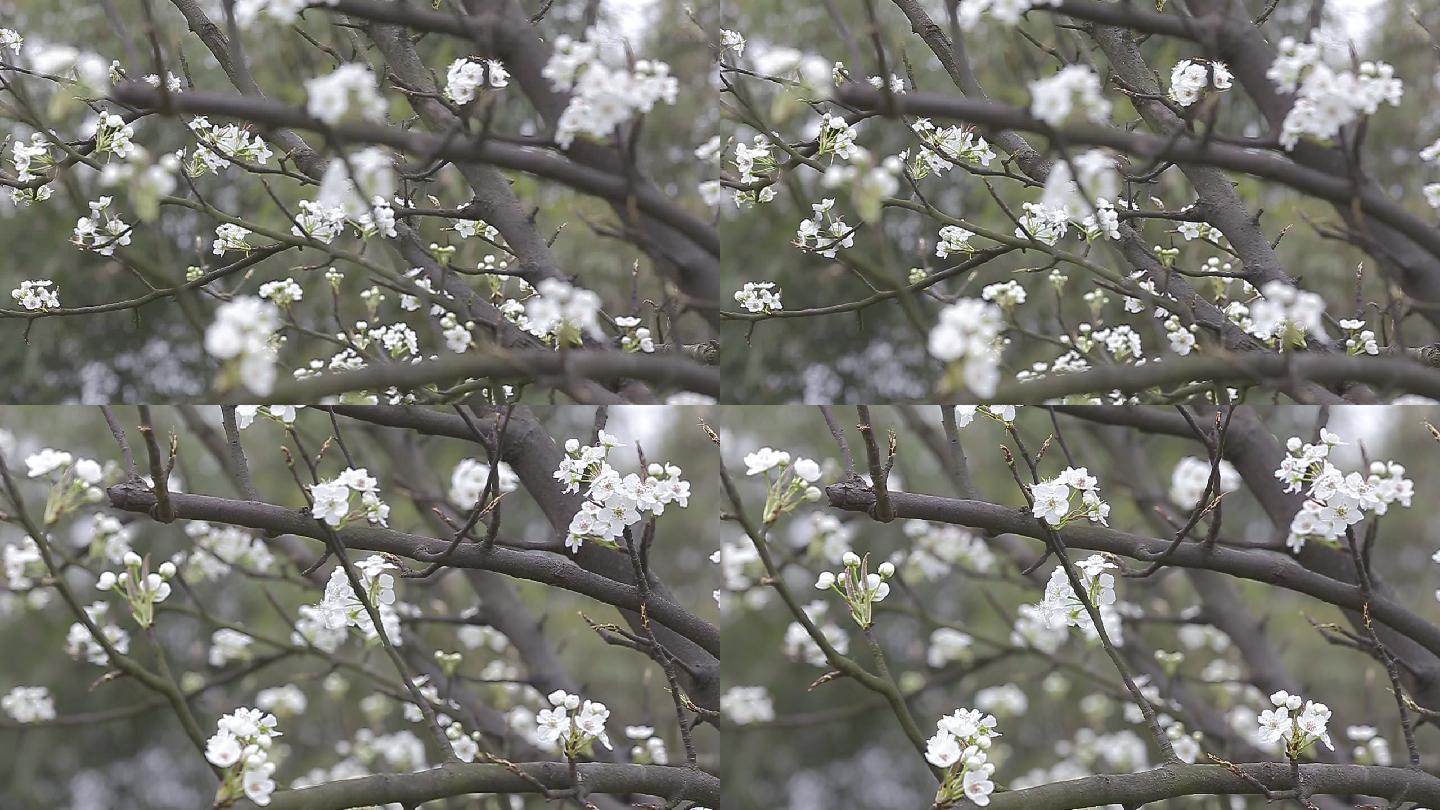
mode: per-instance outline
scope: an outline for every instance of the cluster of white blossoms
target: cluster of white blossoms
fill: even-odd
[[[464,105],[474,100],[481,88],[501,89],[508,86],[510,75],[508,71],[500,61],[495,59],[479,59],[470,57],[456,59],[450,65],[447,71],[447,79],[444,93],[447,98],[459,105]]]
[[[1398,107],[1403,91],[1402,81],[1394,77],[1394,67],[1384,62],[1363,61],[1353,70],[1350,49],[1320,43],[1321,31],[1311,31],[1311,42],[1298,42],[1292,36],[1280,40],[1277,56],[1265,74],[1281,92],[1296,95],[1295,101],[1283,122],[1280,143],[1287,149],[1293,149],[1302,136],[1324,141],[1333,140],[1341,128],[1359,119],[1361,115],[1373,115],[1383,102]]]
[[[855,206],[864,221],[875,222],[880,219],[885,199],[895,194],[900,188],[900,176],[904,167],[904,158],[900,156],[888,156],[877,162],[868,149],[856,147],[849,163],[831,163],[822,177],[822,185],[830,189],[841,188],[848,189],[851,203]]]
[[[823,198],[820,202],[811,204],[812,217],[801,222],[797,229],[796,236],[792,243],[800,250],[817,254],[826,258],[834,259],[839,249],[853,247],[855,227],[846,223],[844,219],[833,211],[835,203],[834,198]]]
[[[860,148],[856,142],[859,133],[844,117],[827,113],[821,117],[818,133],[817,156],[831,155],[842,160],[847,160],[853,157]]]
[[[273,713],[282,717],[295,717],[304,713],[308,705],[308,700],[302,690],[294,684],[286,684],[276,687],[272,687],[262,690],[256,694],[256,707],[262,710]]]
[[[154,623],[154,605],[165,600],[172,593],[168,581],[175,576],[177,569],[173,562],[167,561],[160,564],[155,572],[148,571],[148,562],[132,550],[125,555],[123,562],[125,567],[120,573],[105,571],[100,574],[96,586],[97,590],[105,592],[114,591],[121,594],[128,602],[133,618],[140,627],[147,628]]]
[[[388,526],[389,506],[380,499],[377,479],[369,474],[367,468],[348,468],[334,479],[317,483],[309,488],[314,501],[311,511],[312,516],[332,527],[339,528],[362,518],[375,525]],[[357,494],[361,496],[358,505],[352,505],[352,497]]]
[[[272,341],[280,326],[280,311],[275,305],[255,297],[241,296],[223,304],[216,310],[215,319],[207,329],[205,336],[205,349],[211,355],[222,360],[232,361],[232,371],[245,388],[256,395],[267,395],[273,387],[276,376],[276,349]]]
[[[121,159],[128,158],[137,147],[132,141],[134,130],[123,118],[112,113],[102,112],[94,122],[94,130],[91,136],[94,140],[96,152],[112,154]]]
[[[222,223],[215,228],[215,238],[212,248],[212,255],[223,256],[225,252],[234,250],[247,253],[252,249],[246,240],[251,231],[243,226],[230,223]]]
[[[1250,306],[1250,332],[1263,340],[1270,341],[1281,350],[1290,347],[1304,347],[1310,335],[1323,339],[1327,336],[1324,326],[1325,300],[1318,294],[1298,289],[1282,281],[1268,281],[1262,288],[1263,297]]]
[[[1285,485],[1285,492],[1305,492],[1305,500],[1292,519],[1287,544],[1297,554],[1308,540],[1338,544],[1349,528],[1363,520],[1368,514],[1385,515],[1392,503],[1409,508],[1414,494],[1414,483],[1405,477],[1405,467],[1393,462],[1374,461],[1370,464],[1368,477],[1354,471],[1347,474],[1330,462],[1331,448],[1345,444],[1335,434],[1322,427],[1319,444],[1304,443],[1298,436],[1287,440],[1287,455],[1273,475]]]
[[[452,471],[449,492],[449,497],[452,502],[468,510],[479,503],[492,474],[492,466],[472,458],[465,458],[460,461]],[[501,461],[493,472],[495,478],[497,495],[515,491],[520,483],[518,477],[509,464]]]
[[[554,52],[541,73],[555,90],[571,92],[570,100],[557,125],[556,141],[562,149],[568,148],[578,134],[599,140],[610,137],[618,127],[635,114],[650,112],[658,102],[674,105],[678,91],[678,80],[670,75],[667,63],[649,59],[631,60],[623,41],[612,32],[591,26],[581,41],[563,34],[556,39]]]
[[[0,699],[0,707],[17,722],[26,724],[53,720],[56,716],[53,701],[47,688],[43,686],[30,687],[17,685]]]
[[[1379,355],[1380,347],[1375,334],[1373,330],[1366,328],[1366,321],[1359,319],[1344,319],[1337,322],[1345,337],[1345,347],[1347,355]]]
[[[273,154],[263,139],[236,124],[218,126],[211,123],[208,118],[201,116],[190,119],[188,125],[198,144],[193,153],[185,159],[184,170],[188,176],[197,177],[207,171],[215,175],[230,165],[232,158],[263,166]]]
[[[754,189],[735,189],[734,201],[737,207],[744,207],[758,203],[767,203],[773,200],[777,193],[773,183],[766,183],[768,178],[762,175],[778,170],[778,165],[773,155],[773,144],[763,135],[755,135],[751,146],[742,141],[736,142],[734,164],[741,184],[757,185],[766,182],[762,187]]]
[[[24,42],[23,37],[17,32],[11,29],[5,28],[0,28],[0,50],[8,49],[18,54],[22,49]]]
[[[1208,460],[1190,456],[1180,459],[1173,471],[1169,494],[1173,503],[1183,508],[1189,509],[1199,505],[1204,494],[1212,472],[1212,463]],[[1238,490],[1241,484],[1239,473],[1229,461],[1221,459],[1218,465],[1218,485],[1211,495],[1212,499]]]
[[[1068,209],[1047,207],[1043,202],[1026,202],[1021,204],[1023,213],[1018,220],[1014,235],[1018,238],[1034,240],[1047,245],[1054,245],[1067,234],[1071,217]]]
[[[285,309],[304,298],[303,289],[295,280],[289,278],[277,280],[272,280],[261,285],[257,291],[260,298],[270,302],[283,309]]]
[[[1067,65],[1053,76],[1029,83],[1032,99],[1030,111],[1033,116],[1052,126],[1060,126],[1079,110],[1087,120],[1097,123],[1105,123],[1109,118],[1112,104],[1103,95],[1100,79],[1090,67],[1082,65]]]
[[[302,200],[297,203],[300,210],[294,217],[291,232],[293,236],[310,238],[325,244],[330,244],[343,230],[346,220],[346,211],[338,206],[325,206],[318,201]]]
[[[650,328],[640,326],[641,318],[630,316],[622,316],[614,319],[615,326],[620,330],[621,344],[622,351],[633,353],[653,353],[657,349]]]
[[[545,746],[562,751],[568,760],[591,752],[593,744],[597,740],[607,749],[612,748],[604,726],[611,712],[603,703],[587,700],[558,689],[547,697],[553,708],[542,709],[536,716],[538,742]]]
[[[1345,733],[1347,739],[1355,744],[1351,750],[1351,755],[1357,764],[1371,764],[1387,767],[1393,763],[1388,743],[1385,738],[1380,736],[1376,728],[1366,725],[1359,726],[1348,726]]]
[[[385,100],[381,97],[376,77],[367,65],[347,61],[329,74],[305,81],[308,114],[328,124],[333,125],[340,123],[353,108],[362,119],[376,121],[383,120],[386,108]]]
[[[36,132],[32,134],[28,143],[18,138],[11,144],[12,159],[16,172],[16,181],[27,182],[39,177],[38,172],[49,168],[53,163],[49,151],[52,146],[44,134]]]
[[[1056,566],[1048,582],[1043,600],[1037,606],[1037,617],[1053,630],[1075,627],[1081,629],[1089,640],[1098,640],[1099,635],[1085,603],[1089,603],[1097,609],[1107,635],[1115,645],[1123,644],[1123,633],[1121,617],[1116,607],[1115,577],[1107,571],[1119,567],[1105,556],[1097,554],[1075,563],[1086,592],[1083,601],[1074,588],[1063,566]]]
[[[268,805],[276,785],[272,778],[277,765],[270,757],[275,737],[280,737],[275,716],[254,708],[242,707],[222,717],[217,724],[217,731],[206,743],[206,759],[222,771],[222,782],[216,793],[216,805],[227,805],[241,798],[246,798],[260,806]]]
[[[1178,61],[1172,70],[1169,98],[1184,108],[1197,102],[1209,87],[1219,91],[1230,89],[1233,84],[1233,74],[1223,62],[1206,60],[1195,60],[1186,59]]]
[[[734,299],[748,312],[760,314],[769,314],[782,309],[781,292],[774,282],[746,282],[741,290],[734,292]]]
[[[1032,513],[1035,518],[1042,519],[1051,526],[1061,528],[1071,521],[1082,517],[1105,526],[1111,508],[1099,495],[1097,478],[1089,474],[1087,468],[1067,467],[1058,477],[1035,484],[1032,488],[1033,505]],[[1071,504],[1073,492],[1079,492],[1081,497],[1078,507]]]
[[[950,715],[943,716],[937,721],[936,732],[927,742],[925,758],[930,764],[945,771],[944,777],[935,797],[935,807],[948,807],[967,799],[979,806],[988,806],[995,786],[991,778],[995,768],[988,758],[995,737],[1000,736],[995,717],[973,709],[960,708]]]
[[[999,381],[1000,337],[1003,326],[1003,312],[999,307],[978,299],[962,299],[940,310],[936,324],[929,333],[927,346],[932,356],[957,368],[964,386],[977,396],[987,398],[994,394]]]
[[[767,688],[763,686],[731,686],[721,695],[720,706],[724,719],[735,725],[747,725],[773,721],[775,717],[773,702]]]
[[[331,160],[322,178],[315,202],[319,209],[326,211],[341,209],[348,217],[357,219],[370,215],[371,219],[367,221],[376,231],[384,231],[393,238],[393,211],[386,199],[395,193],[396,181],[391,154],[386,149],[371,146]]]
[[[558,347],[568,345],[581,345],[585,337],[601,340],[605,338],[599,320],[602,304],[600,297],[594,292],[559,279],[548,278],[540,281],[536,286],[537,294],[525,302],[526,331],[554,343]]]
[[[816,589],[834,591],[845,601],[855,622],[863,629],[871,627],[873,623],[873,604],[884,600],[890,592],[890,585],[885,581],[895,575],[895,565],[889,561],[881,562],[873,573],[869,571],[869,555],[861,556],[852,551],[847,551],[841,556],[842,569],[837,573],[822,570],[815,584]]]
[[[969,240],[973,237],[974,233],[962,227],[955,225],[945,225],[938,231],[938,238],[935,249],[935,255],[939,258],[947,258],[954,254],[972,254],[975,248],[969,244]]]
[[[1332,712],[1326,704],[1310,701],[1280,690],[1269,697],[1275,708],[1263,711],[1258,719],[1259,727],[1258,739],[1263,746],[1282,742],[1287,758],[1296,759],[1314,743],[1321,742],[1331,750],[1335,748],[1328,734],[1327,725]]]
[[[792,459],[790,453],[765,447],[744,456],[747,476],[762,475],[768,484],[767,498],[763,514],[764,523],[768,525],[805,502],[816,502],[823,496],[816,484],[820,480],[822,473],[819,463],[804,457]]]
[[[932,173],[940,174],[951,170],[957,161],[976,164],[986,167],[995,159],[995,154],[986,140],[976,134],[972,128],[956,125],[938,129],[928,118],[917,118],[911,125],[911,129],[923,145],[916,153],[910,165],[912,175],[917,179],[922,179]],[[902,158],[907,157],[907,153],[901,152]]]
[[[398,570],[398,566],[378,554],[353,563],[365,592],[365,603],[357,595],[343,565],[337,565],[332,571],[322,599],[318,604],[301,606],[291,639],[298,645],[311,645],[325,653],[333,653],[343,644],[351,627],[359,629],[368,643],[378,643],[380,629],[393,646],[402,646],[394,576],[389,571]],[[368,601],[381,618],[381,628],[376,628],[365,605]]]
[[[105,477],[105,468],[96,461],[86,458],[76,458],[67,452],[46,448],[26,458],[28,478],[48,478],[52,483],[45,506],[44,525],[48,527],[56,524],[66,515],[83,505],[101,502],[104,496],[99,486]]]
[[[618,548],[618,540],[630,526],[640,522],[648,514],[658,518],[670,503],[687,508],[691,485],[682,478],[682,469],[672,464],[650,463],[643,478],[635,472],[622,476],[608,461],[610,450],[623,446],[614,435],[601,430],[596,445],[581,445],[578,439],[568,439],[565,444],[566,455],[553,475],[567,493],[583,491],[584,500],[569,524],[565,544],[572,552],[578,552],[584,542],[593,542],[609,548]]]
[[[61,307],[57,292],[54,288],[54,282],[50,280],[22,280],[19,287],[11,291],[11,297],[25,309],[31,311],[44,311]]]
[[[128,246],[131,242],[131,227],[118,215],[108,210],[114,199],[109,196],[104,196],[88,204],[92,214],[87,217],[81,217],[75,225],[71,242],[83,250],[89,250],[103,256],[113,256],[116,247]]]

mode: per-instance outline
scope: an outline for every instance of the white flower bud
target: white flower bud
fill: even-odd
[[[114,573],[109,571],[102,572],[96,585],[96,588],[101,591],[108,591],[116,585],[117,579]]]
[[[816,589],[822,590],[826,590],[830,588],[835,584],[836,578],[833,573],[826,571],[820,574],[815,584]]]
[[[129,551],[124,555],[123,560],[124,564],[128,567],[140,566],[142,559],[138,554],[133,551]]]
[[[880,564],[877,569],[881,577],[887,579],[893,576],[895,572],[895,568],[894,564],[888,561],[885,561]]]
[[[174,563],[166,560],[159,568],[159,575],[165,579],[169,579],[176,575],[176,567]]]
[[[846,551],[842,556],[842,563],[847,566],[855,566],[860,564],[860,557],[852,551]]]

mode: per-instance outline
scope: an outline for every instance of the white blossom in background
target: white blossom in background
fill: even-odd
[[[1043,203],[1025,202],[1022,206],[1023,215],[1019,219],[1014,233],[1017,238],[1032,239],[1047,245],[1053,245],[1067,234],[1071,217],[1067,209],[1046,207]]]
[[[16,686],[0,699],[0,707],[17,722],[25,724],[54,720],[56,716],[52,698],[47,687],[41,686],[30,687],[24,686]]]
[[[927,742],[925,758],[932,765],[944,771],[943,781],[936,794],[935,807],[947,807],[967,799],[979,806],[988,806],[995,786],[991,778],[996,767],[987,759],[994,738],[999,736],[995,717],[973,709],[960,708],[950,715],[943,716],[937,721],[936,732]]]
[[[452,502],[467,509],[477,504],[484,492],[492,472],[491,465],[472,458],[461,459],[452,472],[450,482],[449,497]],[[496,480],[496,492],[502,494],[514,491],[519,487],[519,478],[508,463],[500,462],[494,473]]]
[[[734,292],[734,299],[748,312],[762,314],[768,314],[778,311],[783,308],[781,301],[781,292],[773,282],[746,282],[741,290]]]
[[[1173,472],[1169,493],[1172,502],[1178,506],[1188,509],[1198,505],[1204,493],[1211,474],[1212,466],[1210,461],[1196,457],[1188,456],[1178,462]],[[1236,491],[1240,488],[1241,480],[1238,471],[1228,460],[1220,459],[1218,466],[1219,479],[1216,491],[1211,494],[1212,498]]]
[[[230,165],[233,158],[263,166],[273,154],[263,139],[235,124],[220,126],[213,125],[206,117],[201,116],[190,119],[188,126],[199,144],[183,166],[185,171],[191,178],[207,172],[218,174],[220,170]]]
[[[1091,68],[1081,65],[1067,65],[1053,76],[1029,83],[1032,99],[1030,113],[1051,126],[1061,126],[1078,110],[1086,119],[1095,123],[1106,123],[1110,117],[1111,103],[1104,97],[1100,79]]]
[[[457,58],[450,65],[447,71],[446,87],[444,92],[446,97],[457,104],[464,105],[474,100],[481,88],[501,89],[508,86],[510,74],[501,62],[495,59],[479,59],[473,58]]]
[[[974,643],[973,638],[967,634],[954,628],[940,627],[931,632],[926,652],[926,662],[928,666],[938,669],[955,662],[963,662],[969,660],[971,647]]]
[[[1316,742],[1320,742],[1333,752],[1334,746],[1326,728],[1332,712],[1325,704],[1310,701],[1280,690],[1269,697],[1274,708],[1263,711],[1258,718],[1259,731],[1258,738],[1262,745],[1281,744],[1287,757],[1291,759],[1297,758]]]
[[[527,320],[527,331],[538,337],[553,339],[555,345],[581,345],[585,337],[601,340],[605,338],[599,319],[602,303],[599,296],[594,292],[558,279],[546,278],[536,285],[537,295],[531,297],[525,304],[525,316]]]
[[[367,65],[349,62],[339,66],[330,74],[306,80],[307,113],[329,125],[339,124],[352,110],[364,119],[374,121],[383,120],[386,108],[385,101],[381,96],[376,78]]]
[[[846,223],[842,216],[834,213],[835,198],[823,198],[820,202],[811,204],[812,217],[801,222],[797,229],[796,236],[792,243],[802,251],[814,253],[832,259],[836,257],[838,250],[851,248],[854,244],[854,227]]]
[[[1383,102],[1398,107],[1403,91],[1403,83],[1394,76],[1394,68],[1385,62],[1361,61],[1356,69],[1348,49],[1319,43],[1321,33],[1318,29],[1311,32],[1311,42],[1300,42],[1292,37],[1284,37],[1279,43],[1277,55],[1265,74],[1282,94],[1294,94],[1295,100],[1283,121],[1280,141],[1286,150],[1293,149],[1302,137],[1327,142],[1335,138],[1341,128],[1356,121],[1363,115],[1373,115]]]
[[[1345,733],[1346,739],[1354,743],[1350,754],[1357,764],[1370,764],[1388,767],[1393,763],[1388,743],[1373,726],[1347,726]]]
[[[1200,99],[1206,89],[1212,88],[1221,91],[1229,89],[1233,86],[1233,74],[1223,62],[1184,59],[1176,63],[1172,70],[1169,94],[1170,99],[1183,107],[1188,107]]]
[[[234,370],[244,387],[254,394],[265,395],[273,388],[276,372],[275,366],[276,356],[271,340],[280,327],[280,313],[276,306],[258,298],[241,296],[221,305],[216,311],[215,319],[207,329],[205,336],[205,348],[208,353],[222,360],[234,361]]]
[[[1305,346],[1310,335],[1323,339],[1327,336],[1324,324],[1325,300],[1315,293],[1297,289],[1282,281],[1268,281],[1262,288],[1263,297],[1250,306],[1251,333],[1263,340],[1274,341],[1280,349]]]
[[[612,34],[597,27],[591,27],[581,41],[563,34],[556,38],[553,52],[542,73],[555,90],[570,92],[570,99],[557,125],[556,142],[563,149],[568,149],[575,137],[582,136],[600,140],[610,137],[618,127],[634,115],[651,111],[657,103],[675,104],[679,83],[670,73],[666,63],[650,59],[630,59],[624,46]]]
[[[746,42],[745,38],[739,32],[729,29],[722,28],[720,34],[720,43],[722,48],[726,50],[732,51],[737,59],[742,56],[745,48]]]
[[[788,625],[781,649],[788,659],[822,668],[829,665],[826,655],[800,622],[792,622]],[[849,634],[837,624],[829,619],[829,606],[825,601],[816,600],[802,606],[802,610],[830,646],[841,655],[847,655],[849,647]]]
[[[1099,202],[1116,199],[1120,192],[1120,181],[1114,158],[1108,153],[1099,149],[1091,149],[1074,155],[1068,160],[1057,160],[1046,180],[1041,205],[1050,210],[1063,210],[1069,219],[1077,219],[1086,214]]]
[[[297,205],[301,211],[294,216],[295,222],[290,230],[293,236],[306,237],[329,245],[343,230],[346,219],[346,212],[342,207],[322,205],[319,201],[300,200]]]
[[[23,37],[17,32],[11,29],[5,28],[0,28],[0,50],[8,49],[17,54],[20,53],[24,43]]]
[[[999,343],[1003,322],[1003,312],[999,307],[978,299],[962,299],[941,310],[936,324],[928,335],[928,350],[933,357],[960,369],[960,379],[969,391],[984,399],[993,395],[999,382]]]
[[[726,720],[736,725],[745,725],[774,721],[775,715],[772,700],[765,686],[732,686],[721,695],[720,704],[722,714]]]
[[[1001,23],[1012,26],[1016,25],[1024,14],[1035,7],[1059,7],[1061,0],[961,0],[958,7],[958,20],[963,30],[970,31],[978,25],[982,16],[988,15]]]
[[[255,702],[256,707],[264,711],[273,713],[280,717],[295,717],[303,714],[307,707],[308,701],[303,691],[297,686],[293,684],[285,684],[280,686],[264,689],[257,693]]]
[[[242,662],[251,660],[252,656],[251,647],[254,642],[252,637],[242,632],[229,628],[220,628],[212,634],[207,660],[210,666],[219,668],[236,661]]]
[[[268,805],[276,785],[272,778],[277,764],[270,758],[275,749],[274,738],[281,736],[275,716],[254,708],[242,707],[222,717],[217,724],[217,731],[206,743],[206,759],[222,771],[222,782],[216,793],[216,804],[226,805],[245,797],[260,806]]]
[[[130,156],[137,147],[132,141],[135,130],[119,116],[108,112],[100,114],[94,123],[93,130],[90,134],[94,139],[96,152],[113,154],[117,158],[124,159]]]
[[[1405,476],[1405,467],[1393,462],[1375,461],[1370,464],[1368,477],[1356,472],[1345,473],[1330,462],[1331,448],[1344,444],[1336,434],[1322,428],[1319,443],[1306,443],[1297,437],[1291,437],[1286,444],[1287,454],[1274,474],[1284,484],[1286,492],[1304,492],[1306,496],[1299,511],[1292,517],[1287,545],[1297,553],[1310,541],[1336,545],[1341,543],[1347,530],[1370,515],[1383,516],[1394,503],[1409,508],[1414,494],[1414,483]]]
[[[391,155],[386,149],[372,146],[358,150],[344,157],[332,159],[322,177],[315,203],[322,209],[342,209],[350,218],[358,218],[371,212],[373,205],[367,205],[366,201],[380,198],[381,203],[396,192],[396,182]]]
[[[65,648],[68,654],[75,659],[83,658],[90,663],[99,666],[107,666],[109,662],[104,646],[96,640],[87,627],[82,622],[74,622],[68,629]],[[86,614],[99,630],[106,641],[120,654],[127,654],[129,649],[130,634],[109,620],[109,605],[104,602],[95,602],[85,607]]]

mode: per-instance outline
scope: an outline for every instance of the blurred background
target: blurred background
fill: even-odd
[[[210,805],[216,782],[167,707],[153,706],[153,694],[127,679],[103,680],[107,669],[70,658],[64,647],[73,616],[53,592],[17,591],[0,583],[0,696],[19,685],[49,687],[60,723],[43,727],[19,727],[0,712],[0,807],[82,810],[189,810]],[[194,613],[198,608],[256,634],[289,639],[289,627],[276,608],[293,618],[298,605],[318,603],[321,593],[301,585],[280,544],[292,541],[318,559],[319,543],[286,537],[269,544],[278,559],[272,575],[252,578],[235,571],[176,590],[160,607],[155,631],[178,678],[213,683],[192,705],[207,736],[221,715],[254,703],[261,690],[291,683],[305,694],[309,708],[298,716],[280,715],[283,749],[275,779],[279,787],[356,773],[418,770],[442,761],[423,725],[404,719],[399,702],[377,696],[375,685],[344,668],[337,686],[326,660],[292,654],[245,675],[245,663],[212,668],[206,661],[213,627]],[[717,456],[697,424],[705,408],[611,408],[608,429],[628,445],[610,457],[621,472],[636,471],[635,444],[641,443],[649,459],[678,463],[693,486],[689,509],[666,509],[652,550],[653,569],[672,589],[678,602],[708,621],[718,621],[713,562]],[[612,711],[608,728],[620,762],[632,760],[625,726],[652,725],[675,763],[685,758],[663,674],[642,655],[603,643],[584,621],[619,622],[616,610],[589,599],[527,581],[511,580],[586,697],[606,703]],[[397,579],[397,599],[416,608],[404,626],[431,649],[465,653],[456,677],[481,703],[502,711],[543,709],[543,697],[506,680],[526,678],[515,652],[455,618],[483,604],[468,581],[453,570],[426,581]],[[403,474],[392,464],[378,433],[342,416],[340,431],[352,453],[377,479],[394,528],[434,536],[407,496],[411,491],[449,492],[453,468],[464,458],[487,459],[476,444],[438,437],[418,438],[425,467]],[[95,572],[121,567],[86,555],[94,538],[92,514],[111,514],[128,525],[134,550],[158,560],[195,546],[182,520],[170,525],[96,505],[63,522],[51,538],[79,559],[67,578],[82,602],[110,601],[112,619],[132,634],[131,652],[153,669],[153,656],[121,599],[94,591]],[[98,408],[76,407],[8,407],[0,411],[5,457],[13,473],[24,478],[26,456],[48,446],[107,464],[111,482],[123,471],[119,452]],[[171,487],[189,493],[239,497],[190,424],[218,434],[219,408],[153,409],[157,432],[178,431],[181,451]],[[261,499],[295,508],[304,504],[279,448],[287,441],[279,425],[262,417],[241,434]],[[501,541],[553,542],[556,537],[523,488],[504,497]],[[543,428],[561,444],[569,436],[587,443],[594,429],[593,407],[538,409]],[[337,656],[394,681],[391,661],[352,635]],[[302,410],[296,425],[312,455],[332,433],[328,413]],[[694,734],[703,767],[718,769],[718,734],[707,725]],[[0,525],[0,549],[9,577],[22,532]],[[425,807],[506,808],[532,805],[494,800],[458,799]],[[116,414],[145,465],[134,409],[118,407]],[[47,488],[41,481],[22,481],[30,511],[40,513]],[[332,445],[321,465],[322,475],[336,476],[346,466]],[[253,644],[256,661],[271,649]]]
[[[1041,559],[1041,542],[1009,536],[987,542],[980,533],[918,521],[875,522],[862,514],[829,509],[821,503],[783,516],[770,532],[770,548],[785,565],[785,580],[801,603],[827,605],[825,619],[856,661],[875,671],[865,642],[838,596],[813,589],[819,571],[840,571],[839,556],[846,548],[896,562],[900,573],[888,598],[877,606],[875,630],[923,734],[930,736],[940,715],[979,705],[997,716],[1002,734],[992,752],[997,789],[1010,789],[1098,773],[1129,773],[1159,762],[1146,728],[1125,715],[1126,696],[1110,660],[1072,628],[1052,660],[1016,646],[1011,634],[1019,605],[1040,602],[1053,559],[1029,582],[1005,550],[1013,545],[1026,565]],[[773,702],[773,719],[726,726],[723,739],[726,807],[732,810],[886,810],[929,806],[936,785],[890,711],[876,695],[844,677],[814,685],[831,667],[802,663],[795,654],[811,646],[771,588],[760,583],[761,566],[744,534],[732,523],[726,526],[725,646],[748,651],[724,658],[725,687],[763,686]],[[1429,507],[1440,494],[1440,444],[1431,433],[1440,409],[1413,406],[1317,408],[1257,408],[1265,425],[1279,438],[1313,439],[1323,424],[1345,441],[1330,457],[1343,471],[1364,470],[1363,459],[1399,461],[1416,484],[1413,508],[1392,508],[1382,521],[1372,565],[1400,601],[1426,620],[1440,621],[1440,567],[1430,558],[1440,547],[1440,532]],[[1298,593],[1226,577],[1263,626],[1306,697],[1329,705],[1335,714],[1328,727],[1337,747],[1357,761],[1378,761],[1385,746],[1398,764],[1405,761],[1405,747],[1384,669],[1359,652],[1328,644],[1315,625],[1349,626],[1338,609]],[[1174,568],[1145,579],[1116,579],[1125,635],[1134,649],[1184,654],[1159,686],[1185,686],[1210,702],[1246,737],[1255,730],[1254,713],[1270,706],[1265,695],[1239,688],[1249,667],[1224,636],[1206,627],[1188,577]],[[1119,530],[1157,536],[1137,505],[1136,491],[1170,502],[1174,471],[1185,456],[1205,458],[1203,446],[1183,438],[1147,435],[1026,406],[1015,423],[1033,454],[1057,428],[1076,463],[1098,477],[1100,494],[1113,508],[1108,524]],[[765,496],[761,478],[745,476],[744,455],[766,445],[823,463],[822,486],[845,478],[835,442],[817,408],[725,409],[720,419],[726,467],[739,483],[748,513],[757,521]],[[944,440],[937,406],[871,408],[877,435],[896,430],[900,449],[890,484],[891,490],[958,497],[930,449],[930,440]],[[976,487],[984,499],[1013,508],[1024,503],[999,448],[1007,439],[999,423],[981,416],[959,432]],[[1244,487],[1224,497],[1222,538],[1238,542],[1275,543],[1274,529]],[[972,637],[971,648],[947,659],[931,641],[933,631],[944,626]],[[1159,801],[1155,807],[1256,809],[1263,799]],[[863,471],[866,465],[854,408],[834,408]],[[1417,733],[1424,766],[1440,767],[1440,734],[1429,724]],[[1058,441],[1051,441],[1040,472],[1051,478],[1066,467]],[[1347,740],[1350,726],[1372,726],[1382,743]],[[1224,757],[1228,751],[1201,740],[1201,749]],[[1134,671],[1157,670],[1153,657]]]

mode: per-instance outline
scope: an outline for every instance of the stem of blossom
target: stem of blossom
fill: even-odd
[[[881,522],[892,522],[896,516],[889,500],[887,484],[888,474],[893,461],[893,454],[882,463],[878,446],[873,435],[873,424],[868,406],[860,405],[857,409],[861,423],[858,427],[864,441],[872,480],[872,486],[876,495],[875,518]],[[895,437],[891,434],[892,446]]]
[[[719,469],[722,485],[733,508],[733,519],[738,522],[755,547],[768,576],[769,584],[775,589],[793,616],[823,653],[829,664],[864,687],[880,694],[892,708],[905,734],[917,751],[923,756],[926,750],[926,742],[923,734],[910,716],[903,696],[893,682],[870,673],[852,659],[839,653],[809,617],[784,581],[782,572],[774,561],[763,532],[757,530],[746,514],[741,497],[724,464]]]
[[[165,698],[176,712],[184,731],[199,751],[204,752],[207,738],[192,714],[184,695],[170,682],[147,670],[130,657],[119,652],[85,611],[66,581],[63,572],[56,562],[48,542],[48,535],[32,519],[4,458],[4,454],[0,452],[0,476],[20,524],[35,541],[44,563],[51,576],[52,583],[77,619],[106,653],[108,660],[124,673]]]
[[[1103,649],[1116,668],[1132,700],[1142,713],[1163,756],[1170,762],[1179,762],[1168,736],[1159,724],[1157,715],[1153,707],[1134,682],[1127,664],[1110,639],[1098,609],[1089,598],[1088,591],[1078,570],[1070,559],[1067,548],[1057,532],[1046,521],[1038,521],[1049,547],[1060,561],[1076,597],[1091,620]],[[1004,427],[1017,444],[1020,455],[1029,467],[1033,481],[1038,484],[1040,479],[1038,470],[1014,424],[1007,421]],[[1033,507],[1033,498],[1028,488],[1019,487],[1028,506]]]

